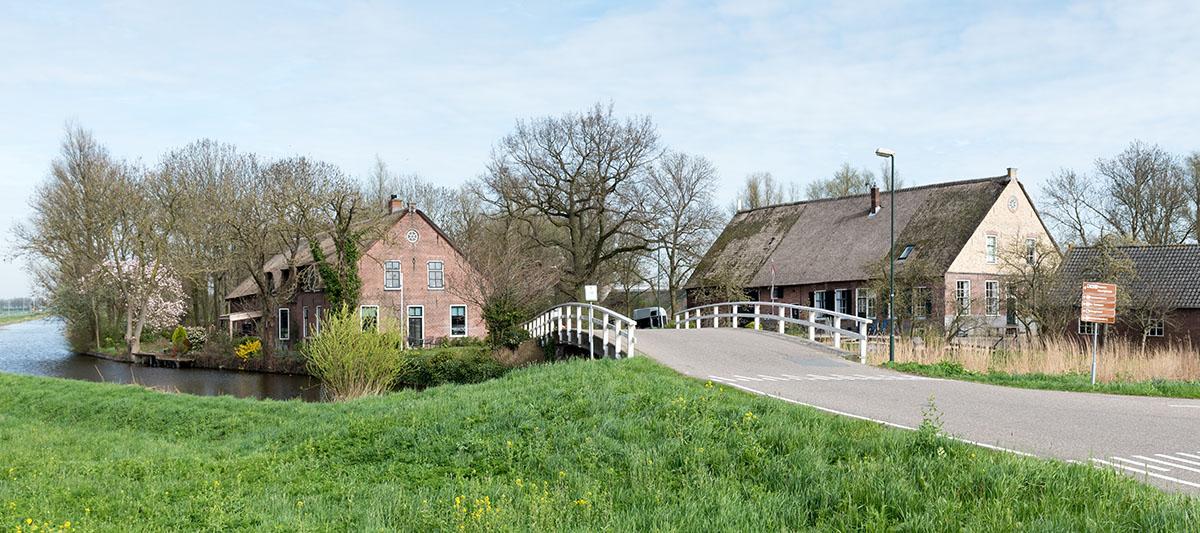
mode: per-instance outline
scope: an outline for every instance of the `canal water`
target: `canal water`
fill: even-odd
[[[161,390],[208,396],[229,395],[248,398],[316,401],[320,399],[320,385],[310,376],[301,376],[208,369],[181,369],[155,368],[107,360],[74,353],[69,349],[64,337],[62,320],[49,318],[19,323],[0,327],[0,372],[117,383],[134,383]]]

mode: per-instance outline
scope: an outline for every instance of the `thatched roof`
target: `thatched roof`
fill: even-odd
[[[697,288],[722,282],[757,287],[866,280],[879,276],[872,268],[887,256],[889,243],[889,193],[881,194],[881,209],[870,217],[870,194],[791,203],[740,211],[733,218],[698,265],[686,287]],[[1004,176],[899,189],[895,194],[896,241],[897,253],[910,243],[914,248],[906,263],[918,263],[937,272],[945,272],[1008,184],[1010,177]]]

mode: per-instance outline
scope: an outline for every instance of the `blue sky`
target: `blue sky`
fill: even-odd
[[[511,129],[516,119],[583,109],[596,101],[612,102],[619,114],[651,114],[666,145],[710,158],[721,171],[723,204],[746,173],[762,170],[799,184],[829,175],[843,162],[876,170],[875,146],[895,148],[898,169],[908,185],[999,174],[1012,165],[1033,191],[1060,166],[1087,170],[1097,156],[1114,154],[1136,137],[1179,153],[1200,150],[1200,6],[1195,2],[842,2],[828,7],[796,2],[747,1],[723,3],[495,2],[472,3],[338,3],[20,2],[0,3],[0,222],[5,228],[27,216],[29,196],[55,156],[65,120],[75,120],[91,130],[119,156],[153,163],[163,151],[198,138],[211,137],[272,157],[300,153],[334,162],[353,174],[366,174],[376,153],[397,169],[453,186],[482,172],[492,144]],[[27,295],[30,285],[18,262],[0,263],[0,296]],[[7,237],[0,253],[12,255]]]

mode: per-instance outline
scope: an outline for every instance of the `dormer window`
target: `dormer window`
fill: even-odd
[[[914,245],[906,245],[898,257],[898,260],[902,261],[907,259],[910,255],[914,249]]]

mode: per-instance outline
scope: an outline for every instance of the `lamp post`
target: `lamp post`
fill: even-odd
[[[894,159],[895,152],[889,149],[879,148],[874,152],[877,156],[889,159],[890,165],[889,188],[890,203],[889,212],[890,219],[889,278],[888,318],[889,338],[889,362],[895,362],[895,336],[894,311],[893,311],[895,295],[894,277],[895,271],[895,167]]]

